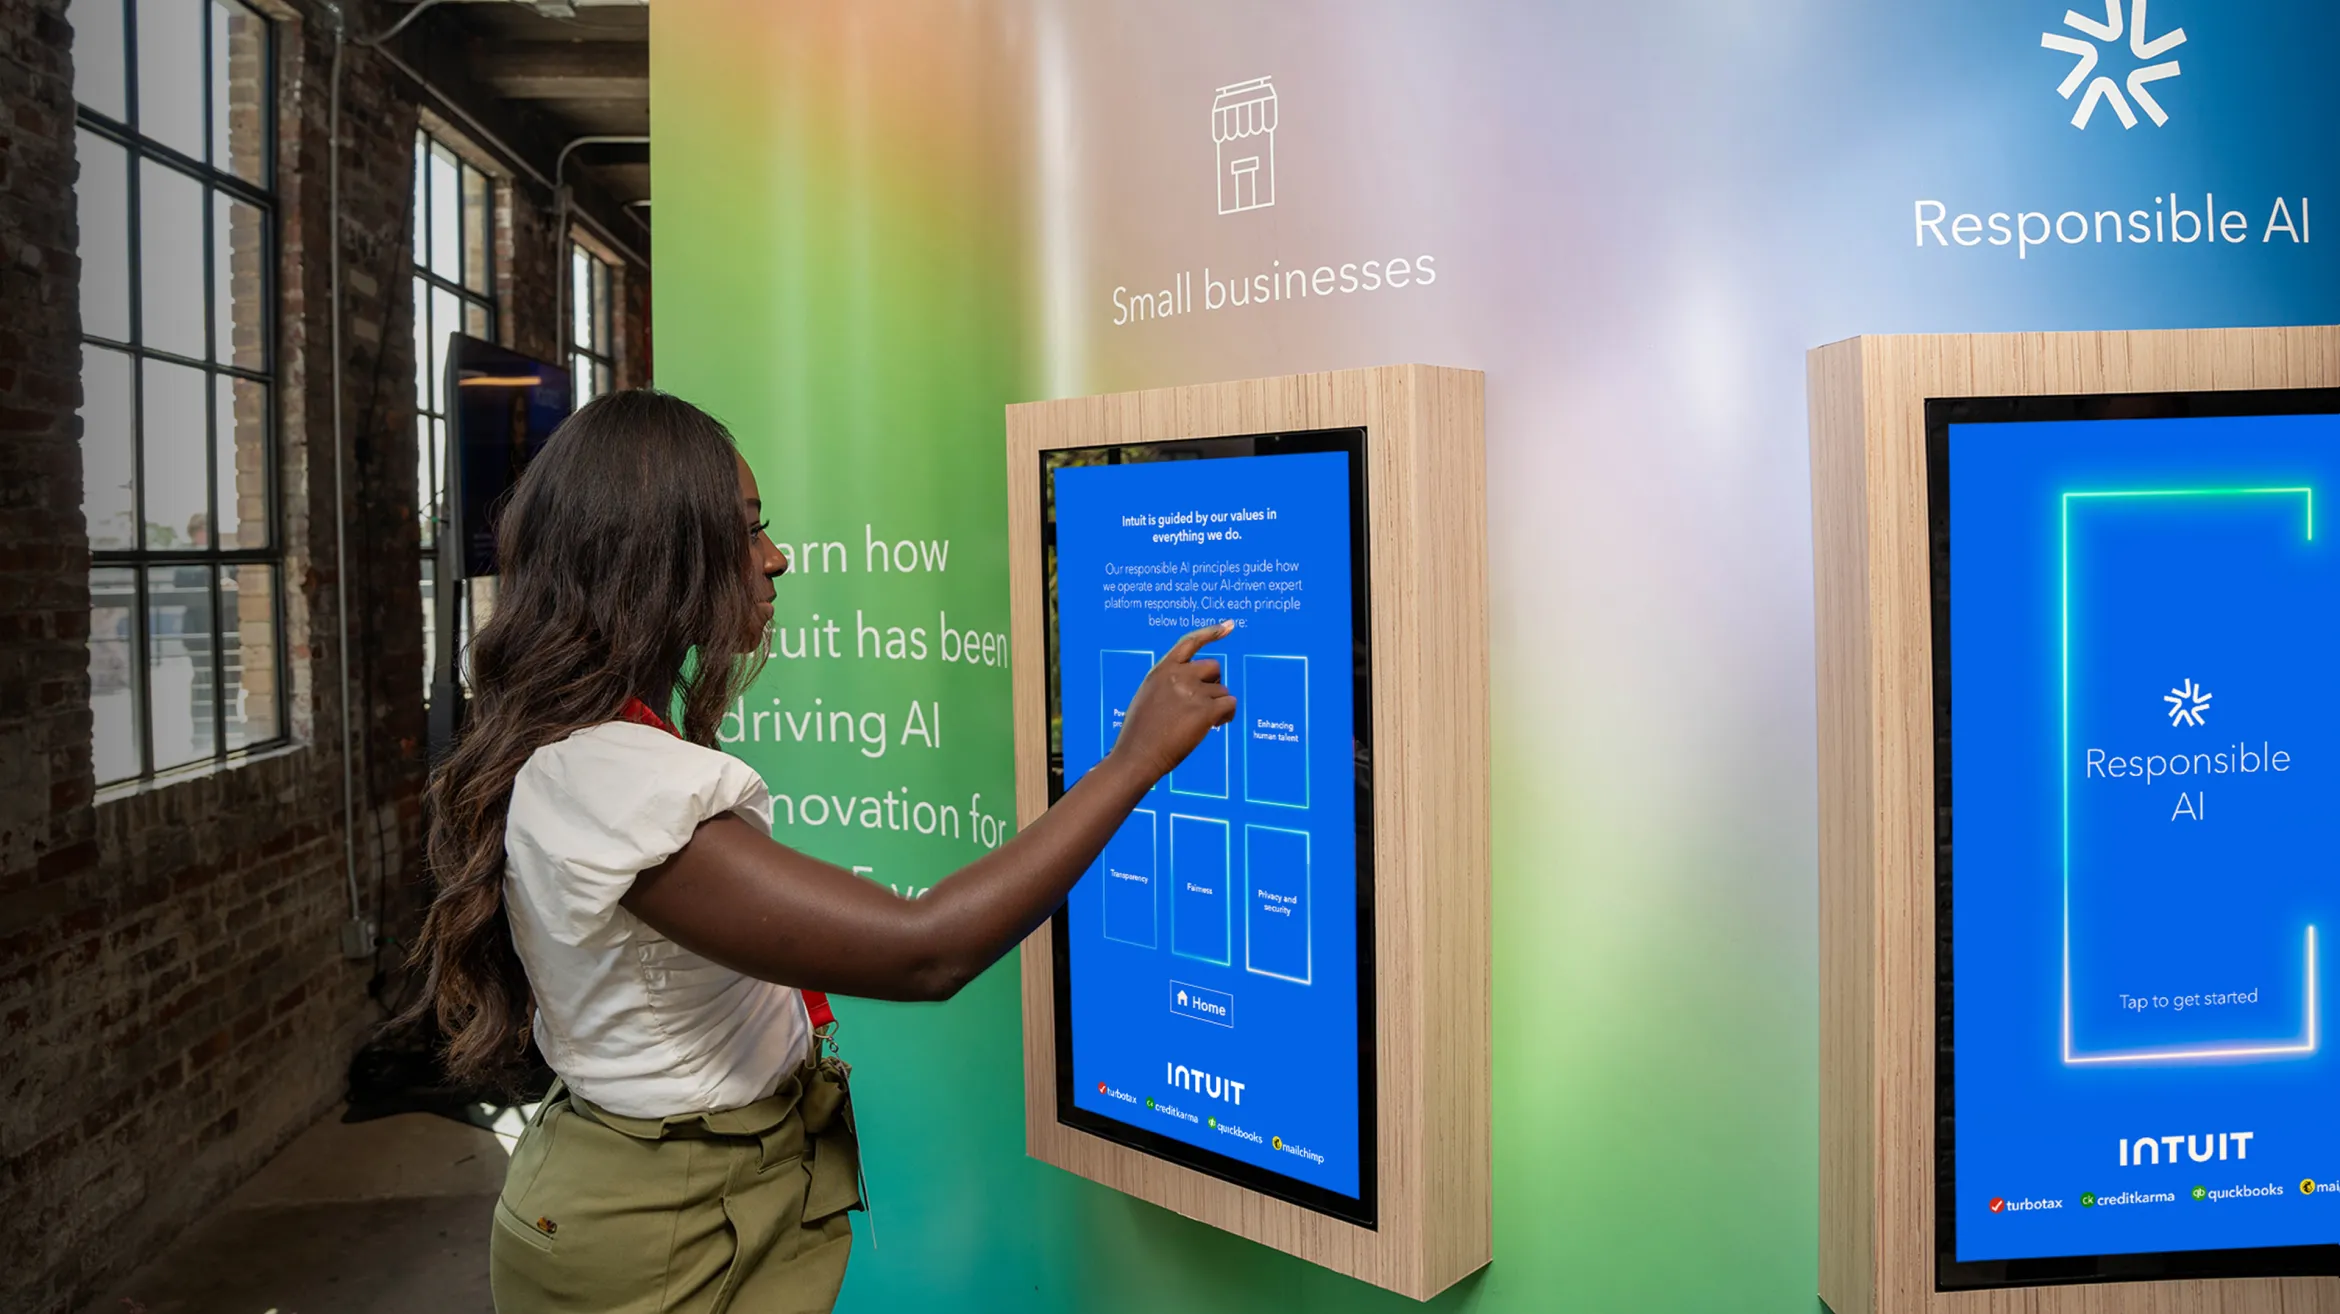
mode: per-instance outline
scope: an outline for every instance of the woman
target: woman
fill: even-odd
[[[490,1273],[499,1311],[826,1311],[842,1282],[859,1169],[840,1064],[820,1059],[813,1025],[827,990],[893,1000],[946,1000],[1048,917],[1147,789],[1234,711],[1214,661],[1194,655],[1229,626],[1187,634],[1143,683],[1111,754],[1029,829],[914,900],[773,842],[768,792],[751,768],[713,748],[720,718],[758,666],[785,557],[766,533],[757,482],[718,422],[674,397],[638,390],[598,398],[565,422],[520,479],[499,527],[500,604],[471,647],[472,723],[431,784],[429,856],[439,888],[416,952],[430,971],[423,1011],[436,1011],[456,1077],[508,1082],[534,1040],[559,1079],[518,1144],[495,1212]]]

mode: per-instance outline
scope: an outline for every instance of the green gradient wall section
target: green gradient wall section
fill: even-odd
[[[1801,464],[1777,479],[1686,474],[1658,451],[1618,478],[1606,430],[1562,467],[1543,454],[1565,427],[1552,415],[1554,356],[1506,296],[1545,253],[1532,233],[1468,325],[1435,301],[1149,336],[1104,331],[1095,306],[1117,280],[1145,286],[1161,261],[1101,272],[1102,247],[1210,238],[1217,217],[1175,218],[1187,198],[1104,184],[1106,156],[1144,169],[1198,147],[1207,171],[1210,86],[1267,70],[1296,85],[1286,119],[1297,126],[1346,79],[1353,100],[1391,99],[1392,71],[1437,45],[1323,4],[1290,15],[1108,4],[662,0],[652,8],[657,382],[724,417],[756,465],[780,542],[844,541],[852,569],[783,580],[778,626],[853,616],[1006,630],[1001,404],[1033,397],[1416,359],[1488,368],[1496,608],[1495,1264],[1432,1306],[1477,1311],[1793,1311],[1816,1307],[1816,1040],[1809,784],[1809,615],[1743,586],[1684,578],[1703,560],[1805,570],[1801,539],[1747,531],[1748,505],[1801,509]],[[1364,1313],[1420,1307],[1025,1159],[1013,957],[943,1007],[840,1001],[876,1209],[858,1228],[843,1309],[1158,1314]],[[749,742],[734,746],[782,795],[907,793],[1011,809],[1009,688],[1004,669],[852,660],[775,660],[751,700],[887,711],[894,731],[908,701],[942,704],[941,749]],[[798,824],[779,838],[901,886],[925,886],[976,854],[971,842]],[[1763,662],[1783,631],[1793,637],[1768,683],[1793,687],[1773,726],[1732,719],[1746,701],[1673,655],[1727,648]],[[951,540],[949,571],[908,577],[864,571],[863,525],[893,538]],[[1470,288],[1470,249],[1447,218],[1431,230],[1455,287]],[[1294,149],[1270,231],[1308,195],[1310,155]],[[1184,62],[1172,117],[1158,125],[1133,106]],[[1212,55],[1238,28],[1283,53],[1274,65]],[[1502,63],[1500,35],[1440,55],[1460,67]],[[1494,170],[1477,135],[1452,134],[1444,159]],[[1350,243],[1374,254],[1427,248],[1411,230]],[[1390,207],[1363,194],[1349,199],[1359,226]],[[1782,751],[1759,775],[1734,775],[1727,764]],[[1681,596],[1701,617],[1680,620],[1652,595]],[[1679,522],[1641,513],[1642,489]],[[1554,671],[1601,691],[1577,696]]]
[[[1006,560],[1000,538],[1002,400],[1018,391],[1017,249],[1010,215],[988,205],[993,174],[1020,166],[977,110],[1001,94],[977,61],[906,59],[928,36],[873,23],[814,30],[783,44],[765,27],[677,20],[660,27],[655,183],[662,198],[655,245],[658,384],[711,409],[732,428],[759,477],[774,540],[789,550],[793,569],[778,585],[773,659],[732,729],[735,749],[789,799],[816,798],[785,838],[890,883],[916,887],[980,853],[969,809],[1012,822],[1005,660],[951,661],[942,629],[1005,634]],[[921,836],[883,805],[877,829],[839,801],[893,798],[955,808],[961,837]],[[884,718],[883,750],[867,733]]]
[[[797,545],[776,601],[776,630],[837,622],[844,658],[774,658],[748,700],[748,710],[883,712],[898,739],[908,703],[942,708],[941,747],[894,743],[873,760],[862,745],[749,739],[731,746],[782,795],[864,798],[895,793],[960,807],[960,839],[834,825],[779,825],[779,839],[906,889],[922,887],[983,852],[967,829],[967,804],[1013,819],[1006,668],[941,663],[938,624],[1006,631],[1001,404],[1021,391],[1016,216],[998,206],[997,176],[1020,172],[1011,141],[988,115],[1012,71],[970,54],[997,42],[982,25],[935,14],[890,22],[877,14],[730,3],[654,9],[655,358],[658,385],[707,407],[730,425],[758,475],[776,542]],[[1025,1307],[1037,1262],[1001,1256],[983,1200],[1002,1205],[1035,1189],[1023,1158],[1013,957],[945,1007],[914,1008],[838,999],[842,1043],[856,1070],[877,1236],[862,1225],[850,1301],[864,1309],[938,1308],[936,1291],[992,1308]],[[950,542],[944,572],[869,572],[865,525],[890,541]],[[856,657],[856,612],[883,627],[924,628],[927,661]],[[801,550],[816,542],[844,543],[845,571],[829,572],[835,554]]]

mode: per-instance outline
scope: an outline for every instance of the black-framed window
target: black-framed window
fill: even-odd
[[[494,276],[495,179],[426,131],[417,131],[414,147],[413,272],[418,501],[420,540],[419,572],[424,630],[424,682],[427,690],[438,643],[434,610],[437,534],[444,525],[445,455],[450,398],[446,397],[446,369],[450,338],[458,333],[490,341],[500,340]],[[465,637],[492,603],[479,586],[493,581],[475,581],[464,601]]]
[[[282,558],[275,455],[274,122],[271,25],[237,0],[73,0],[81,284],[84,504],[90,547],[93,760],[100,785],[137,780],[279,742],[287,732]]]
[[[570,244],[571,313],[570,336],[572,377],[577,405],[606,393],[614,388],[613,266],[574,240]]]

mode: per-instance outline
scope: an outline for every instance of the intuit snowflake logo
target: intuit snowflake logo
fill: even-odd
[[[2136,126],[2137,118],[2132,101],[2159,127],[2167,123],[2169,115],[2147,89],[2149,83],[2177,77],[2181,69],[2176,59],[2153,63],[2187,41],[2183,28],[2173,28],[2157,38],[2147,39],[2147,0],[2130,0],[2127,28],[2130,51],[2139,63],[2125,78],[2126,92],[2112,77],[2094,73],[2101,59],[2097,45],[2053,30],[2041,34],[2041,47],[2075,56],[2076,62],[2057,89],[2066,101],[2086,86],[2071,122],[2077,128],[2086,129],[2100,101],[2108,104],[2126,129]],[[2064,16],[2065,26],[2103,44],[2116,45],[2124,34],[2123,0],[2105,0],[2106,14],[2101,22],[2069,9]]]
[[[2205,722],[2205,714],[2213,696],[2189,678],[2164,696],[2164,701],[2170,705],[2168,711],[2173,727],[2184,725],[2202,726]]]

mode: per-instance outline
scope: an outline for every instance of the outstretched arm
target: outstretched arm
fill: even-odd
[[[622,904],[652,927],[695,952],[760,979],[866,997],[905,1000],[946,1000],[1050,916],[1148,789],[1192,750],[1209,730],[1232,719],[1236,701],[1220,681],[1217,660],[1195,657],[1200,648],[1232,631],[1224,623],[1184,635],[1147,677],[1131,704],[1114,750],[1032,826],[916,899],[906,899],[851,872],[781,845],[734,815],[711,820],[672,859],[640,875]]]

